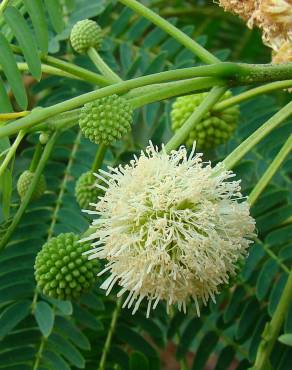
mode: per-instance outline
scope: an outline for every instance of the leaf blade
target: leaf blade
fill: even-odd
[[[19,44],[29,68],[29,70],[34,77],[39,80],[41,76],[41,64],[36,45],[32,34],[26,22],[20,13],[16,8],[9,6],[6,10],[4,14],[5,18],[7,22],[11,28]]]
[[[22,109],[26,109],[28,103],[25,89],[23,85],[22,78],[17,66],[14,56],[11,50],[8,42],[4,36],[0,32],[0,65],[2,66],[4,73],[13,92],[16,100],[19,105]]]

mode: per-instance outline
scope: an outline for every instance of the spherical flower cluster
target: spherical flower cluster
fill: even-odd
[[[94,284],[98,270],[98,261],[90,261],[82,254],[90,249],[90,245],[86,244],[80,244],[78,240],[78,236],[72,233],[64,233],[52,238],[44,244],[41,250],[38,254],[35,261],[35,276],[38,288],[46,295],[58,299],[68,299],[77,298],[83,292],[89,289]]]
[[[247,22],[248,27],[258,26],[262,31],[262,37],[265,44],[273,49],[273,63],[285,62],[289,62],[289,55],[291,59],[291,53],[287,52],[292,49],[292,4],[291,0],[258,0],[260,1],[250,0],[245,1],[239,0],[219,0],[219,5],[223,7],[225,10],[230,11],[238,15]],[[281,57],[276,55],[281,52]],[[284,50],[288,51],[284,53]]]
[[[102,39],[102,31],[97,23],[89,19],[85,19],[77,22],[73,27],[71,31],[70,39],[73,49],[78,53],[83,54],[87,52],[90,47],[97,47],[97,48],[101,45]]]
[[[75,193],[76,199],[81,209],[85,209],[90,207],[90,203],[96,203],[96,202],[98,198],[102,193],[102,191],[96,186],[96,182],[97,180],[92,171],[87,171],[81,175],[76,183],[75,189]]]
[[[188,157],[187,150],[183,147],[168,154],[164,150],[160,153],[151,145],[128,165],[111,168],[109,173],[101,170],[99,177],[108,186],[105,195],[97,202],[95,211],[88,211],[99,216],[92,224],[93,234],[84,240],[95,240],[89,258],[105,259],[107,263],[99,275],[110,273],[101,287],[109,293],[114,285],[121,286],[119,297],[127,291],[128,295],[123,306],[132,307],[135,313],[143,299],[148,300],[147,315],[155,308],[160,300],[165,300],[168,306],[176,304],[185,311],[188,301],[194,301],[199,315],[199,302],[206,304],[210,296],[214,300],[221,284],[228,282],[229,277],[235,273],[238,260],[246,255],[254,229],[254,221],[250,216],[248,203],[242,198],[239,181],[229,181],[235,174],[224,169],[222,164],[212,168],[210,164],[202,162],[201,154],[194,155],[194,150]]]
[[[248,20],[252,15],[255,10],[256,6],[256,2],[253,0],[243,0],[245,1],[239,0],[218,0],[220,1],[215,1],[213,2],[219,3],[220,6],[224,8],[225,11],[228,11],[233,13],[245,20]]]
[[[209,111],[203,118],[194,128],[189,134],[185,143],[187,147],[192,147],[195,140],[198,149],[209,149],[214,147],[227,141],[234,131],[237,125],[239,114],[239,107],[236,105],[221,111],[215,112]],[[175,132],[182,127],[185,122],[206,97],[208,93],[198,93],[177,98],[172,107],[171,114],[171,120],[172,128]],[[227,91],[221,99],[225,99],[231,96],[231,92]]]
[[[17,183],[17,190],[20,197],[22,199],[24,198],[28,189],[30,185],[33,180],[35,174],[29,170],[25,170],[20,176]],[[36,200],[40,198],[42,196],[46,189],[46,181],[44,175],[41,175],[37,184],[32,194],[31,199],[32,200]]]
[[[79,124],[84,136],[88,138],[93,142],[97,144],[104,143],[108,145],[113,143],[115,141],[120,139],[128,133],[131,129],[133,109],[128,101],[124,98],[115,94],[113,95],[101,98],[86,104],[82,107],[79,118]]]

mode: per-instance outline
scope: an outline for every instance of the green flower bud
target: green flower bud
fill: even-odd
[[[28,170],[25,170],[20,176],[17,183],[17,190],[19,195],[21,199],[23,199],[33,179],[34,175],[34,173]],[[44,175],[41,175],[39,180],[32,194],[31,200],[35,200],[41,197],[45,191],[46,189],[46,181]]]
[[[234,106],[218,112],[208,112],[201,121],[197,123],[193,130],[189,134],[185,143],[187,147],[191,147],[196,140],[196,145],[198,149],[209,149],[228,141],[235,129],[237,125],[239,114],[239,106]],[[171,122],[172,128],[175,132],[182,127],[185,122],[206,97],[208,93],[198,93],[177,98],[172,107],[171,116]],[[227,91],[223,96],[221,100],[224,100],[232,95],[230,91]]]
[[[95,260],[89,260],[83,253],[88,251],[92,247],[88,244],[79,242],[78,236],[73,233],[63,233],[45,243],[40,251],[37,255],[34,266],[37,285],[43,294],[56,299],[69,300],[73,298],[78,298],[80,294],[87,290],[94,285],[99,268],[99,263]]]
[[[46,132],[42,132],[39,136],[39,142],[43,145],[45,145],[48,141],[50,137],[50,135]]]
[[[92,203],[97,203],[98,199],[98,198],[102,193],[102,191],[98,188],[97,188],[95,184],[96,184],[97,180],[92,171],[88,171],[88,172],[83,173],[79,178],[76,183],[75,190],[75,196],[78,203],[81,209],[88,209],[90,208],[89,204]]]
[[[120,139],[128,133],[131,128],[133,108],[126,99],[117,95],[112,95],[110,96],[101,98],[86,104],[82,107],[79,118],[79,124],[83,134],[91,141],[97,144],[103,143],[108,145]]]
[[[102,40],[102,31],[98,24],[91,20],[85,19],[87,20],[82,20],[76,23],[73,27],[71,31],[70,39],[72,47],[76,52],[81,54],[85,54],[90,47],[94,47],[98,48],[101,44]]]

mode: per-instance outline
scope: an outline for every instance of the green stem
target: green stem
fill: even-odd
[[[34,172],[37,167],[39,161],[42,153],[42,146],[40,142],[38,142],[35,148],[34,154],[32,160],[30,164],[29,170],[32,172]]]
[[[91,168],[93,172],[97,172],[100,167],[101,169],[101,166],[103,162],[107,148],[107,145],[103,144],[100,144],[97,151],[96,155]]]
[[[110,347],[112,338],[115,330],[117,321],[121,307],[122,303],[122,299],[120,298],[119,298],[115,309],[113,313],[112,318],[110,325],[105,343],[103,349],[102,354],[98,368],[98,370],[105,370],[106,361],[108,352]]]
[[[151,10],[135,0],[120,0],[120,2],[129,7],[137,13],[142,16],[149,20],[154,24],[170,35],[176,40],[200,58],[204,63],[210,64],[220,62],[220,60],[183,32],[181,31],[166,20]]]
[[[255,82],[261,82],[276,79],[287,79],[289,75],[292,76],[292,63],[284,65],[267,65],[259,66],[230,63],[219,63],[215,65],[201,66],[163,72],[151,75],[144,76],[105,87],[76,97],[49,107],[33,111],[29,115],[0,128],[0,138],[14,134],[22,129],[27,129],[42,121],[47,119],[55,115],[78,107],[90,101],[106,96],[114,94],[121,94],[135,88],[162,82],[198,77],[208,77],[213,76],[220,78],[237,81],[244,84],[253,83],[253,77]]]
[[[261,86],[254,88],[237,95],[224,100],[220,102],[214,106],[213,111],[221,111],[229,107],[255,97],[256,96],[263,94],[268,93],[275,90],[281,89],[285,89],[291,87],[292,87],[292,80],[285,80],[287,81],[282,81],[274,82]]]
[[[103,76],[107,78],[107,80],[113,83],[121,82],[122,80],[103,60],[100,56],[96,49],[92,47],[90,47],[87,52],[87,54]]]
[[[4,160],[1,165],[0,170],[0,177],[2,176],[9,163],[14,155],[25,134],[23,131],[20,131],[17,136],[11,147],[10,147],[8,152]]]
[[[79,116],[80,112],[80,108],[62,113],[44,122],[33,127],[28,131],[31,132],[36,132],[48,130],[53,130],[51,131],[60,130],[64,130],[73,126],[78,123]]]
[[[227,156],[223,162],[226,169],[230,169],[234,167],[239,160],[250,150],[268,134],[282,122],[292,114],[292,102],[290,102],[274,115],[251,135],[245,140],[231,153]]]
[[[105,86],[111,83],[105,77],[93,72],[86,70],[86,69],[70,63],[65,61],[51,56],[41,55],[41,61],[48,65],[56,68],[60,70],[68,73],[78,78],[96,85]],[[15,54],[23,55],[20,48],[14,45],[10,44],[10,47]]]
[[[292,134],[291,134],[281,149],[267,169],[251,192],[248,198],[248,201],[251,206],[253,205],[259,196],[265,188],[276,172],[292,149]]]
[[[186,94],[186,93],[209,90],[212,86],[224,86],[226,83],[226,81],[212,77],[199,77],[191,79],[180,81],[171,82],[163,84],[152,85],[148,87],[144,88],[144,91],[141,89],[140,95],[129,99],[131,104],[134,109],[139,108],[147,104],[163,100],[169,98]]]
[[[254,239],[257,244],[261,245],[261,246],[264,250],[277,264],[285,273],[289,274],[290,270],[289,269],[281,260],[272,250],[269,245],[267,245],[261,241],[261,240],[256,237]]]
[[[0,250],[4,248],[14,231],[18,224],[28,205],[31,197],[42,173],[46,163],[47,162],[52,151],[57,138],[57,133],[54,133],[46,145],[43,152],[39,162],[32,181],[29,186],[27,191],[14,217],[12,222],[8,228],[7,228],[6,232],[3,236],[0,243]]]
[[[46,342],[46,338],[42,336],[42,337],[38,351],[36,355],[35,361],[32,369],[35,370],[37,370],[39,367],[40,362],[44,348]]]
[[[72,78],[76,79],[80,79],[80,77],[62,70],[58,68],[44,64],[41,64],[41,69],[42,73],[64,77]],[[29,68],[27,63],[23,62],[18,62],[17,65],[19,71],[24,72],[29,71]],[[0,65],[0,69],[2,72],[2,69]]]
[[[0,5],[0,16],[1,16],[9,4],[9,1],[11,0],[3,0]]]
[[[175,149],[184,142],[187,137],[189,133],[194,127],[203,117],[210,109],[222,96],[226,92],[226,87],[214,87],[203,101],[186,121],[183,125],[175,134],[169,141],[165,146],[165,150],[169,153],[170,151]]]
[[[78,77],[83,80],[90,82],[97,85],[105,86],[110,84],[110,81],[107,80],[107,78],[103,76],[93,72],[87,70],[83,68],[65,61],[55,58],[51,56],[44,56],[43,58],[42,56],[42,61],[46,62],[47,64],[60,69],[72,75],[74,75]]]
[[[129,101],[134,109],[139,108],[147,104],[176,96],[179,96],[187,93],[199,91],[205,91],[209,89],[214,85],[219,86],[225,83],[225,81],[211,77],[204,77],[200,78],[196,78],[192,79],[161,84],[150,85],[143,88],[139,88],[134,90],[125,96]],[[62,130],[74,126],[78,121],[80,110],[78,107],[77,109],[60,114],[55,117],[33,127],[28,131],[31,132],[50,130]]]
[[[68,161],[67,164],[62,181],[59,187],[59,193],[55,203],[55,207],[53,213],[52,211],[52,216],[50,226],[48,230],[48,234],[47,239],[48,240],[53,236],[55,227],[57,222],[58,214],[62,205],[64,195],[66,190],[67,184],[71,177],[71,169],[76,158],[77,153],[79,148],[82,135],[80,129],[74,141],[72,149],[70,153],[70,156]]]
[[[266,325],[262,334],[262,340],[258,348],[255,364],[253,368],[255,370],[266,370],[270,354],[277,339],[285,317],[287,311],[291,302],[292,292],[292,270],[291,270],[279,302],[270,322],[266,324]]]

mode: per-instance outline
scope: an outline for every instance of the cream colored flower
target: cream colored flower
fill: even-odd
[[[249,204],[241,197],[239,181],[230,181],[234,174],[230,171],[226,171],[221,164],[212,169],[209,162],[202,162],[202,154],[194,154],[194,149],[189,157],[184,147],[168,155],[165,151],[159,152],[151,144],[139,157],[135,157],[128,165],[111,168],[109,173],[101,170],[97,177],[105,183],[105,194],[94,204],[96,211],[88,211],[99,216],[92,224],[94,230],[91,236],[84,240],[95,240],[89,258],[105,259],[107,263],[100,275],[107,272],[109,276],[104,282],[101,287],[109,293],[115,284],[121,287],[118,297],[128,292],[123,306],[133,307],[135,313],[143,299],[148,300],[147,316],[157,305],[160,300],[166,300],[167,308],[174,303],[185,311],[188,301],[194,301],[199,316],[199,302],[206,304],[210,296],[214,300],[221,284],[227,283],[230,275],[235,274],[237,261],[246,255],[254,228],[254,221],[249,214]]]
[[[276,64],[291,62],[292,62],[292,42],[285,42],[281,47],[276,53],[274,53],[272,61]]]
[[[245,20],[249,28],[258,27],[262,30],[262,37],[264,44],[272,48],[274,55],[280,53],[277,64],[281,59],[281,62],[289,62],[289,50],[287,50],[287,44],[290,48],[292,44],[292,0],[249,0],[245,1],[233,0],[220,0],[218,4],[226,10],[235,13],[244,20]],[[286,51],[282,52],[284,48]]]
[[[252,15],[256,8],[256,1],[252,0],[217,0],[219,1],[214,0],[214,2],[219,4],[219,6],[223,7],[225,11],[228,11],[233,13],[237,15],[241,18],[245,20],[248,20]]]

